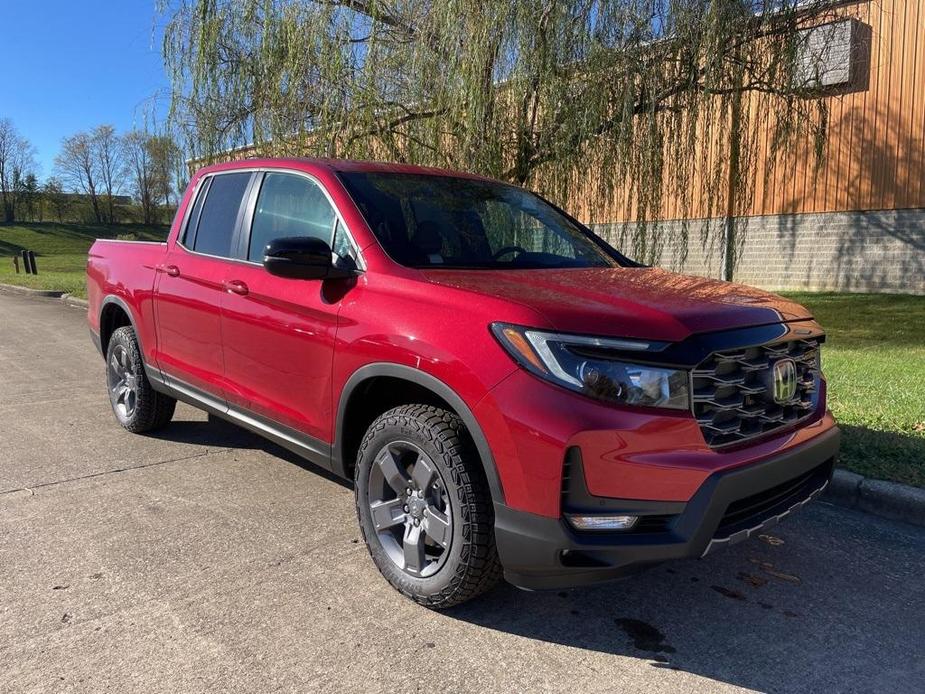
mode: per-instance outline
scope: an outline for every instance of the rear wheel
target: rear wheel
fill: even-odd
[[[355,473],[356,504],[360,527],[373,560],[384,577],[399,591],[426,607],[440,609],[461,603],[490,589],[498,582],[501,573],[494,540],[491,498],[481,464],[462,422],[451,412],[428,405],[406,405],[386,412],[371,425],[361,445]]]
[[[164,426],[172,419],[176,404],[176,400],[153,389],[145,374],[141,354],[133,328],[128,325],[114,331],[109,341],[106,358],[107,383],[112,409],[119,423],[126,429],[134,433],[140,433],[155,430]]]

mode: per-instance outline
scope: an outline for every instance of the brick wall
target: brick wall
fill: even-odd
[[[840,212],[750,217],[738,221],[740,243],[735,274],[735,281],[774,290],[831,290],[865,292],[894,292],[925,294],[925,209],[865,212]],[[679,240],[685,231],[680,221],[663,222],[654,236],[661,237],[661,247],[654,250],[655,264],[690,274],[720,277],[722,265],[720,220],[689,220],[686,232],[689,239],[685,258]],[[634,225],[599,224],[594,229],[615,246],[626,250],[632,258]],[[702,231],[713,226],[704,244]]]

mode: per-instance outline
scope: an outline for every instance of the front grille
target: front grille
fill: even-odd
[[[728,506],[715,534],[717,538],[727,537],[740,530],[758,525],[767,518],[790,508],[806,498],[823,486],[831,473],[833,462],[829,460],[804,474],[768,489],[733,502]]]
[[[692,371],[693,411],[708,445],[715,448],[744,442],[793,425],[812,414],[817,403],[819,379],[819,341],[814,339],[803,339],[713,353]],[[797,367],[797,389],[793,398],[779,405],[772,398],[769,377],[774,363],[783,358],[791,358]]]

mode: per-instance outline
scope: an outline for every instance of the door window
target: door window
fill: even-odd
[[[267,173],[264,178],[254,213],[248,249],[248,261],[262,262],[266,245],[272,240],[285,237],[316,237],[331,245],[335,219],[335,212],[324,193],[318,185],[303,176],[280,173]]]
[[[251,176],[251,172],[238,172],[213,176],[199,218],[193,241],[192,249],[200,253],[223,257],[231,257],[233,236],[242,200]]]

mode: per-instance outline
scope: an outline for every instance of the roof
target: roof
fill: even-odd
[[[471,173],[408,164],[373,161],[321,158],[254,158],[250,159],[242,159],[210,165],[199,170],[204,173],[234,169],[259,167],[304,169],[321,167],[333,172],[384,173],[417,174],[436,176],[450,176],[486,180],[491,179]]]

